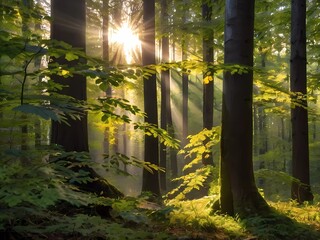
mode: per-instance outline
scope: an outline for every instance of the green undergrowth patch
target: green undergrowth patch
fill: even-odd
[[[214,213],[211,213],[212,204],[215,199],[209,197],[205,197],[197,200],[169,202],[176,207],[170,214],[170,225],[175,226],[182,226],[193,229],[194,233],[189,233],[189,236],[194,236],[196,232],[200,232],[207,237],[193,238],[189,239],[263,239],[267,240],[286,239],[305,239],[307,240],[320,239],[320,214],[319,203],[311,205],[305,204],[300,206],[294,202],[268,202],[272,209],[271,213],[265,216],[255,215],[242,219],[236,216],[232,217]]]
[[[170,224],[175,225],[188,227],[192,227],[194,232],[198,232],[202,231],[207,233],[208,237],[214,232],[218,234],[217,238],[212,239],[234,239],[244,237],[246,236],[246,232],[244,228],[239,224],[235,218],[229,216],[216,214],[211,214],[211,206],[216,198],[209,197],[205,197],[200,199],[194,200],[190,200],[171,202],[169,203],[175,206],[175,208],[170,214]],[[200,239],[206,239],[205,237]]]
[[[300,205],[296,202],[295,201],[292,201],[288,202],[269,202],[269,204],[283,214],[293,219],[299,223],[303,223],[314,227],[320,231],[320,202],[318,202],[314,204],[310,204],[306,202],[302,205]]]

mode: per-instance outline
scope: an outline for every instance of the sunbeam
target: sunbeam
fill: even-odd
[[[133,30],[130,26],[128,22],[124,22],[119,28],[112,31],[111,40],[112,43],[120,44],[124,55],[125,57],[125,61],[127,64],[131,64],[135,62],[135,58],[136,58],[141,49],[141,42],[138,36]]]

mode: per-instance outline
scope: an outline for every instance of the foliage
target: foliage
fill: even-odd
[[[144,122],[146,123],[136,123],[134,126],[134,128],[139,130],[143,130],[145,134],[149,136],[158,137],[160,142],[161,143],[162,143],[166,146],[177,149],[179,145],[179,141],[171,136],[170,135],[168,132],[152,124],[148,123]]]
[[[307,204],[301,206],[294,202],[268,202],[274,209],[270,215],[262,216],[254,215],[247,218],[241,219],[237,217],[224,216],[216,213],[212,214],[211,209],[216,199],[215,197],[205,197],[198,200],[174,202],[175,210],[170,213],[170,223],[179,226],[183,226],[187,228],[191,225],[194,230],[189,232],[189,237],[206,233],[201,239],[253,239],[251,238],[261,239],[318,239],[320,234],[319,231],[319,205],[312,206]],[[217,238],[211,238],[213,234]],[[289,214],[290,218],[287,217]],[[224,236],[221,231],[225,234]]]
[[[116,154],[109,156],[110,155],[105,155],[106,164],[102,164],[102,168],[107,170],[108,171],[113,171],[117,173],[117,174],[121,174],[129,176],[130,175],[128,172],[124,171],[119,167],[123,165],[125,166],[129,165],[137,167],[143,168],[152,173],[154,172],[152,171],[164,171],[166,170],[156,165],[146,161],[140,160],[133,156],[129,157],[125,155],[120,153],[116,153]]]
[[[43,235],[62,235],[66,237],[84,237],[90,239],[101,237],[108,239],[117,239],[121,238],[134,239],[169,239],[165,233],[154,233],[142,230],[130,229],[131,226],[152,224],[148,215],[158,210],[143,210],[139,208],[140,203],[145,202],[145,198],[134,198],[114,199],[97,196],[80,190],[75,183],[79,184],[94,181],[87,172],[82,170],[76,171],[71,169],[86,166],[94,166],[87,153],[67,153],[45,149],[40,152],[28,152],[33,163],[28,166],[22,165],[16,157],[27,152],[13,151],[1,154],[1,159],[7,164],[1,164],[0,175],[1,182],[0,191],[0,204],[1,208],[0,221],[0,231],[8,231],[11,237],[27,236],[31,237]],[[111,219],[102,219],[97,213],[99,206],[109,207]],[[66,158],[72,158],[76,161],[65,161]]]
[[[245,219],[240,221],[241,226],[242,225],[249,231],[253,234],[260,237],[258,239],[318,239],[320,235],[319,232],[314,231],[309,225],[303,224],[307,221],[299,222],[299,215],[295,215],[292,219],[280,212],[275,212],[269,215],[265,216],[257,216],[249,217]]]
[[[169,192],[167,193],[165,197],[168,198],[168,202],[172,202],[184,200],[187,196],[188,193],[195,189],[198,190],[203,187],[204,187],[204,183],[210,174],[212,174],[212,170],[210,166],[204,166],[206,167],[199,168],[195,170],[195,171],[177,178],[173,179],[173,181],[177,181],[181,183],[175,188]],[[173,200],[169,199],[173,196]]]
[[[212,151],[213,146],[217,145],[220,141],[220,138],[221,128],[219,125],[218,127],[214,127],[210,130],[206,129],[201,130],[200,132],[194,135],[192,135],[188,136],[189,142],[179,153],[184,155],[186,159],[193,159],[189,163],[185,165],[183,170],[186,170],[192,167],[192,166],[201,162],[203,158],[208,158],[210,153],[211,154],[215,154]]]
[[[205,182],[209,176],[213,175],[215,171],[214,167],[209,165],[198,167],[204,159],[208,158],[210,154],[214,154],[213,147],[217,145],[220,141],[220,127],[215,127],[210,130],[204,129],[197,134],[188,136],[189,142],[184,148],[185,149],[180,150],[179,154],[184,155],[185,159],[190,162],[186,164],[183,169],[187,174],[172,180],[179,183],[178,187],[175,188],[167,193],[166,197],[169,199],[173,196],[173,200],[168,200],[169,202],[174,201],[179,201],[185,199],[187,194],[191,192],[194,189],[198,190],[203,187]],[[215,181],[211,184],[215,184]],[[218,176],[215,177],[218,179]]]
[[[88,153],[76,152],[67,152],[48,145],[48,141],[43,145],[44,139],[49,136],[42,136],[43,127],[48,128],[49,123],[40,119],[58,121],[67,123],[68,118],[77,119],[82,117],[83,112],[91,111],[101,114],[101,121],[114,120],[131,123],[130,114],[144,116],[139,108],[133,105],[126,99],[101,97],[98,103],[84,102],[61,94],[60,90],[69,86],[59,85],[50,79],[54,74],[65,78],[75,75],[82,75],[93,80],[102,91],[111,86],[120,86],[129,78],[137,78],[138,74],[130,70],[105,67],[105,63],[100,60],[89,57],[81,50],[63,42],[43,39],[39,33],[21,32],[23,21],[21,14],[27,13],[29,17],[33,17],[32,13],[38,13],[39,9],[23,8],[16,2],[12,6],[6,2],[0,5],[2,13],[9,13],[1,24],[0,45],[1,52],[0,59],[0,116],[1,147],[0,190],[0,204],[1,208],[0,229],[8,239],[24,237],[47,236],[61,236],[74,238],[83,237],[94,239],[101,237],[109,239],[148,239],[169,239],[165,233],[156,233],[128,228],[127,225],[147,224],[149,220],[146,212],[138,211],[137,199],[110,199],[82,191],[79,186],[97,180],[85,169],[92,168],[114,169],[120,173],[120,163],[143,167],[150,171],[162,169],[154,165],[120,154],[109,157],[102,163],[94,163]],[[153,126],[140,125],[136,127],[160,138],[170,146],[176,147],[179,142],[169,137],[167,133]],[[78,64],[58,64],[51,61],[52,58],[64,59],[66,63],[71,63],[77,59]],[[111,215],[109,221],[100,217],[102,210],[104,215]],[[120,115],[116,113],[119,109],[126,114]],[[41,14],[47,19],[45,12],[42,8]]]

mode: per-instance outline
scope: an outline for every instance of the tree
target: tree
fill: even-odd
[[[296,179],[292,184],[292,198],[301,203],[305,201],[312,201],[313,197],[310,186],[309,165],[309,152],[308,129],[308,115],[306,94],[307,92],[306,61],[306,1],[302,0],[291,0],[291,46],[290,69],[290,88],[294,105],[291,111],[292,133],[292,176]]]
[[[189,89],[189,75],[184,71],[183,70],[182,77],[182,132],[181,147],[183,148],[187,143],[188,130],[189,128],[188,123],[189,125],[188,117],[189,113],[188,111]],[[187,55],[188,42],[187,35],[186,31],[187,29],[185,25],[187,25],[187,15],[189,10],[188,7],[189,2],[188,0],[184,0],[183,11],[182,23],[183,25],[183,31],[181,47],[182,51],[182,61],[186,61],[188,57]]]
[[[143,30],[142,53],[142,62],[145,67],[149,65],[155,64],[155,0],[143,0],[143,24],[144,28]],[[153,74],[144,80],[144,110],[146,114],[145,121],[146,122],[155,126],[158,126],[157,98],[156,83],[156,76],[157,75]],[[158,139],[152,136],[146,135],[145,138],[145,161],[158,165],[159,163],[159,143]],[[142,191],[149,191],[156,195],[160,195],[160,190],[159,177],[157,173],[151,173],[145,169],[143,171],[143,180]]]
[[[31,33],[31,20],[26,10],[27,8],[30,12],[34,7],[33,1],[27,0],[23,2],[23,6],[21,7],[26,9],[20,9],[20,13],[22,20],[22,34],[25,39],[29,39],[28,38]],[[23,122],[27,123],[21,126],[21,150],[25,151],[29,149],[27,135],[28,137],[29,129],[28,131],[27,117],[24,113],[21,117],[22,122]],[[27,157],[23,156],[21,158],[21,162],[26,165],[29,165],[30,163]],[[21,103],[23,103],[23,99],[21,99]],[[26,65],[26,69],[27,67],[29,65]]]
[[[234,66],[236,64],[246,68],[246,72],[241,73],[237,72],[233,74],[229,71],[225,71],[224,75],[223,88],[222,130],[221,137],[221,155],[220,178],[221,185],[220,196],[220,207],[222,212],[232,215],[237,214],[244,216],[269,209],[267,204],[259,193],[255,183],[253,170],[252,153],[252,99],[253,73],[251,68],[253,65],[253,40],[254,18],[254,0],[241,0],[237,1],[227,0],[225,12],[225,54],[224,61],[226,65]]]
[[[167,130],[168,130],[168,118],[171,112],[169,106],[170,108],[170,73],[169,69],[161,71],[161,128]],[[167,11],[168,9],[168,5],[167,0],[161,0],[161,26],[162,30],[161,45],[161,62],[165,63],[169,62],[169,37],[167,31],[165,30],[168,26],[168,15]],[[167,150],[165,145],[161,143],[160,156],[160,167],[166,168],[167,159],[166,154],[167,156]],[[160,173],[160,178],[161,190],[166,190],[166,172]]]
[[[103,0],[102,5],[103,12],[102,13],[102,30],[103,34],[102,45],[103,50],[102,54],[102,58],[105,63],[106,66],[108,66],[110,61],[109,56],[109,37],[108,33],[109,29],[109,0]],[[106,127],[105,131],[104,144],[104,151],[106,154],[110,154],[110,145],[109,141],[110,141],[109,131],[109,127]],[[106,91],[106,96],[111,97],[112,95],[112,88],[113,87],[109,86]]]
[[[84,0],[72,0],[68,1],[58,0],[53,0],[51,4],[51,13],[53,19],[51,25],[51,38],[56,40],[63,41],[77,48],[85,49],[86,15],[86,8]],[[79,152],[84,151],[89,152],[88,142],[87,121],[87,117],[85,113],[83,113],[81,119],[68,119],[68,123],[52,122],[52,135],[51,142],[63,146],[66,151],[77,151]],[[56,76],[53,77],[55,82],[68,86],[62,89],[60,93],[69,96],[73,97],[78,100],[86,101],[86,80],[85,76],[75,75],[72,77],[65,78],[64,76]],[[67,64],[69,67],[77,65],[79,61],[75,61],[69,62],[65,59],[60,58],[55,60],[57,62],[62,65]]]
[[[213,126],[213,117],[214,89],[213,72],[209,66],[213,63],[214,59],[214,54],[213,49],[214,39],[212,27],[210,23],[212,19],[212,2],[207,0],[202,0],[202,16],[204,23],[209,23],[210,27],[204,28],[203,35],[203,60],[208,64],[208,68],[203,75],[204,80],[203,89],[203,128],[210,130]],[[212,152],[207,156],[203,156],[203,161],[202,159],[203,164],[208,165],[213,165],[213,161]],[[210,140],[206,138],[205,143]]]
[[[52,0],[51,5],[52,22],[51,25],[51,38],[55,40],[66,42],[75,48],[85,49],[86,15],[86,9],[85,0],[71,0],[67,1],[59,0]],[[67,117],[66,122],[62,122],[52,121],[52,131],[51,142],[63,147],[66,152],[89,152],[88,142],[87,121],[87,114],[84,112],[80,112],[82,118],[78,119]],[[65,76],[53,75],[52,77],[55,82],[65,86],[58,92],[61,94],[72,97],[80,101],[86,101],[86,77],[75,73],[73,76],[63,77]],[[117,189],[109,184],[106,180],[101,178],[92,168],[86,166],[81,168],[81,170],[87,171],[92,179],[93,180],[86,183],[79,184],[82,189],[89,192],[93,192],[99,195],[118,197],[123,195]],[[80,63],[81,59],[79,60],[68,61],[66,58],[61,57],[53,61],[64,67],[66,66],[76,68]],[[80,169],[74,169],[76,171]]]

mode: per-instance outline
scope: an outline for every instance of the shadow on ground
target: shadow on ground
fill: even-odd
[[[263,216],[254,216],[239,220],[239,223],[249,232],[252,237],[248,239],[253,240],[255,239],[264,240],[319,240],[320,238],[320,231],[306,224],[301,223],[294,220],[290,218],[275,210],[273,210],[270,214]]]

